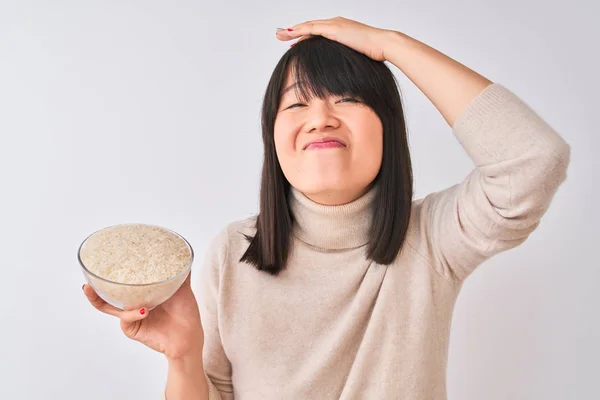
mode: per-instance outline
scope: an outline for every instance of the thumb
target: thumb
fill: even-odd
[[[124,311],[120,318],[120,325],[122,330],[126,336],[132,339],[135,339],[142,325],[144,319],[148,317],[149,311],[147,308],[143,308],[139,310]]]
[[[148,316],[150,311],[145,307],[139,309],[133,310],[122,311],[119,317],[121,320],[121,322],[129,323],[133,323],[144,319]]]

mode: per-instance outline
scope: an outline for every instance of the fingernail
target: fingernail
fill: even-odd
[[[143,315],[146,313],[145,307],[144,309],[143,307],[140,311],[140,314]]]
[[[84,290],[85,284],[82,285],[82,290]]]
[[[290,28],[288,28],[287,31],[291,31],[290,32],[294,30]]]
[[[290,48],[294,46],[296,43],[294,43],[290,45]]]

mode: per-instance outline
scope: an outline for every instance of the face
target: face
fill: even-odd
[[[374,111],[359,100],[343,96],[329,96],[323,99],[314,98],[302,103],[293,89],[285,91],[280,102],[274,128],[274,136],[277,155],[284,174],[289,183],[315,202],[326,205],[345,204],[354,200],[366,192],[379,171],[382,160],[383,131],[381,121]],[[289,73],[284,88],[290,88],[294,83]]]

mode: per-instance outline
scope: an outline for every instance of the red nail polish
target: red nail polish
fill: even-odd
[[[291,31],[290,32],[294,30],[290,28],[288,28],[287,31]]]
[[[140,311],[140,314],[143,315],[144,315],[146,311],[145,310],[143,307]]]

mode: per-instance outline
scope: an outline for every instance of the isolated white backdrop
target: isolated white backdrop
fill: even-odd
[[[598,148],[598,27],[591,1],[549,2],[541,0],[385,1],[214,1],[0,1],[0,241],[2,276],[0,287],[0,399],[152,399],[163,389],[167,366],[161,355],[123,337],[117,320],[94,311],[81,293],[82,277],[75,258],[79,242],[93,230],[116,223],[143,222],[163,225],[188,237],[200,259],[210,238],[228,222],[252,215],[257,209],[259,174],[262,159],[259,114],[263,93],[273,68],[289,44],[275,40],[275,29],[308,20],[340,15],[380,27],[402,31],[434,47],[514,91],[544,117],[572,145],[572,161],[567,178],[538,229],[523,246],[487,261],[466,283],[457,303],[452,331],[448,375],[449,398],[469,400],[598,398],[600,266],[594,252],[599,234],[593,189],[598,166],[593,157]],[[449,186],[464,178],[473,166],[436,109],[402,73],[392,66],[399,80],[407,116],[414,165],[417,197]]]

